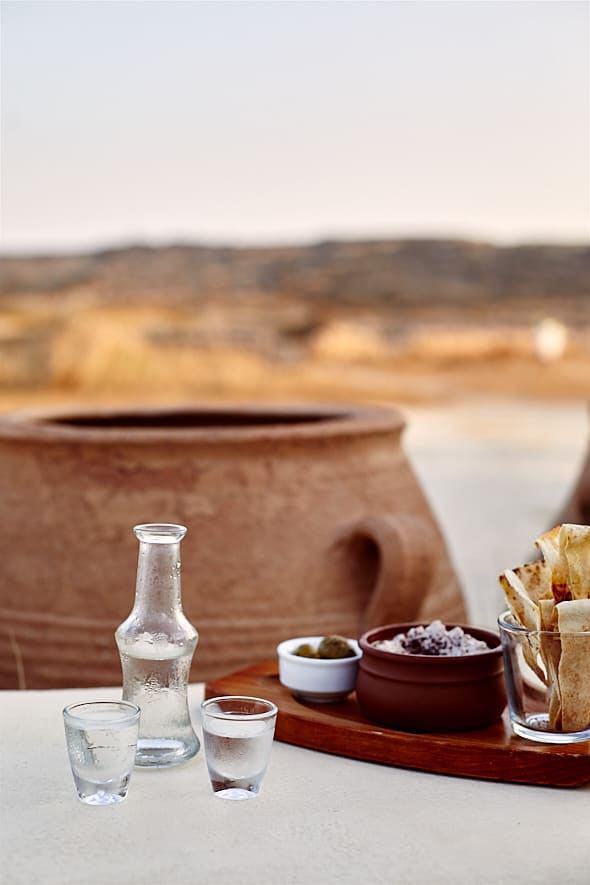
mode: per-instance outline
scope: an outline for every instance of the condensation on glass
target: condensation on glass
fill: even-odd
[[[199,751],[200,743],[191,723],[187,693],[190,667],[198,640],[198,633],[183,614],[181,592],[181,565],[180,544],[187,530],[184,526],[172,524],[146,524],[136,526],[133,530],[139,541],[139,552],[135,600],[131,613],[116,631],[115,636],[120,656],[123,676],[123,699],[139,705],[141,716],[136,765],[150,767],[163,767],[180,763],[192,757]]]

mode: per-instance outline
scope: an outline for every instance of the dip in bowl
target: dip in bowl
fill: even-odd
[[[308,657],[295,654],[296,650],[302,646],[309,646],[316,650],[325,637],[319,636],[293,638],[283,641],[277,647],[279,670],[279,680],[297,699],[315,703],[328,703],[341,701],[355,689],[358,667],[362,654],[356,639],[345,638],[353,653],[349,657],[329,658]]]
[[[501,717],[506,701],[501,643],[499,635],[493,631],[465,625],[445,624],[429,632],[430,625],[424,622],[392,624],[371,629],[360,638],[359,645],[362,652],[356,684],[357,700],[362,714],[371,721],[399,730],[419,732],[450,732],[482,728],[493,723]]]

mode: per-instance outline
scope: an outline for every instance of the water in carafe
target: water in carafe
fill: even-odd
[[[136,765],[159,767],[177,764],[196,755],[200,745],[190,719],[187,691],[191,663],[198,640],[198,634],[182,611],[180,543],[187,531],[184,526],[168,524],[147,524],[134,527],[134,531],[140,543],[135,602],[130,615],[117,629],[115,636],[120,655],[123,675],[123,698],[136,704],[141,708],[140,727]]]

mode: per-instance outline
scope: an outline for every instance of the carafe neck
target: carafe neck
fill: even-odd
[[[182,611],[180,543],[187,529],[183,526],[164,524],[149,524],[134,527],[134,532],[140,543],[138,561],[135,601],[135,609],[148,607],[163,614],[171,614]]]

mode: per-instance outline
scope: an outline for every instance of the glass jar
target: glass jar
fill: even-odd
[[[115,637],[120,656],[123,676],[123,699],[141,707],[141,716],[136,765],[158,767],[174,765],[192,757],[199,751],[200,743],[191,723],[187,693],[190,667],[199,635],[182,611],[180,543],[187,530],[184,526],[171,524],[147,524],[136,526],[133,530],[140,543],[134,607],[128,617],[116,630]]]

